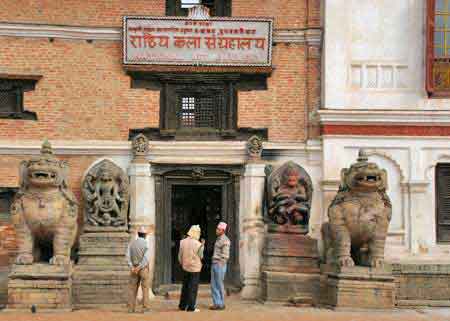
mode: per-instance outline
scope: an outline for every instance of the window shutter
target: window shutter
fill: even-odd
[[[427,45],[426,48],[426,90],[430,96],[434,91],[433,71],[434,53],[434,35],[435,13],[435,0],[427,0],[427,17],[426,40]]]
[[[450,242],[450,164],[438,164],[436,167],[436,175],[435,179],[436,183],[436,189],[437,217],[436,221],[437,227],[437,242]]]

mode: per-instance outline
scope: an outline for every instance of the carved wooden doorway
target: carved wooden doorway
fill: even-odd
[[[202,236],[206,241],[205,257],[201,274],[201,282],[209,282],[211,258],[215,239],[215,226],[221,220],[228,223],[229,228],[227,233],[231,240],[232,246],[226,279],[227,283],[235,286],[240,285],[239,255],[238,251],[239,237],[238,215],[239,205],[239,186],[241,166],[152,165],[152,173],[155,177],[156,211],[156,256],[154,282],[154,292],[163,292],[173,284],[181,283],[182,272],[177,261],[177,256],[179,245],[179,241],[187,232],[191,225],[200,224],[202,231]]]

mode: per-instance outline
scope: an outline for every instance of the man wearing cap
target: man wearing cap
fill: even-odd
[[[201,230],[199,225],[192,225],[186,238],[180,241],[180,246],[178,256],[179,263],[181,264],[183,271],[183,282],[179,305],[180,310],[192,312],[196,312],[201,311],[196,308],[196,303],[200,273],[202,266],[202,261],[205,241],[202,239],[200,243]]]
[[[214,251],[212,259],[211,276],[211,289],[213,304],[210,308],[212,310],[225,310],[224,297],[225,297],[224,280],[227,268],[227,262],[229,258],[230,252],[230,242],[229,238],[225,234],[227,223],[221,222],[217,225],[216,232],[217,238],[214,247]]]
[[[149,311],[149,250],[146,238],[147,232],[143,226],[138,229],[138,235],[137,239],[130,242],[127,249],[126,257],[128,265],[130,269],[129,291],[128,296],[128,312],[132,313],[135,312],[136,296],[138,291],[139,285],[141,286],[143,295],[143,312]]]

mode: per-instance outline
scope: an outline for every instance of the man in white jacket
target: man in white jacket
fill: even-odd
[[[186,238],[180,241],[180,247],[178,255],[178,258],[184,272],[183,279],[183,283],[179,305],[179,309],[184,311],[195,312],[200,311],[196,307],[196,302],[201,268],[204,249],[204,240],[199,241],[201,232],[200,225],[193,225],[190,229]]]

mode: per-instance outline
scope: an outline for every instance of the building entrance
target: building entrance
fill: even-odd
[[[215,228],[222,218],[222,187],[211,185],[202,186],[188,185],[179,185],[173,187],[172,194],[172,252],[172,283],[178,283],[182,282],[182,270],[177,258],[180,240],[186,236],[191,225],[199,225],[201,229],[201,238],[205,239],[205,246],[204,257],[202,261],[203,265],[200,276],[200,281],[206,283],[210,281],[210,277],[211,259],[213,254],[214,244],[216,237],[215,232]]]
[[[225,281],[231,286],[240,286],[239,245],[239,210],[240,176],[243,167],[237,165],[223,166],[206,165],[202,166],[186,165],[165,165],[153,164],[152,169],[152,174],[155,178],[156,216],[155,236],[156,240],[156,251],[153,290],[157,293],[163,293],[182,281],[182,270],[178,262],[179,241],[185,236],[192,225],[200,225],[202,231],[200,236],[206,240],[205,252],[201,274],[201,282],[210,282],[210,273],[211,261],[216,237],[215,229],[220,220],[228,223],[227,234],[231,241],[231,249]]]

